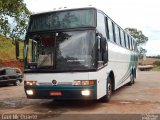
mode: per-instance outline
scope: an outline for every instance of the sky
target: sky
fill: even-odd
[[[38,12],[51,11],[55,9],[64,8],[62,7],[72,8],[81,7],[85,7],[90,5],[99,9],[103,11],[114,20],[117,24],[123,28],[128,28],[126,27],[135,28],[142,31],[144,35],[148,37],[149,38],[148,42],[144,45],[143,46],[147,51],[147,56],[153,56],[160,55],[160,6],[160,0],[23,0],[26,4],[28,9],[32,12],[36,13]]]

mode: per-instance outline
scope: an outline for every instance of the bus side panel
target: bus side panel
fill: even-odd
[[[96,79],[97,81],[97,99],[99,99],[104,96],[106,95],[106,82],[108,74],[107,73],[107,66],[95,72],[89,72],[89,79]]]
[[[109,59],[108,64],[108,68],[112,70],[114,74],[115,80],[115,89],[116,89],[122,86],[130,81],[129,77],[130,73],[131,65],[131,51],[130,51],[115,44],[110,42],[108,42],[108,56],[109,54],[108,59]]]

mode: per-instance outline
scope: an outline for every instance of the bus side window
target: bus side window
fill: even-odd
[[[120,29],[121,40],[121,44],[124,48],[125,47],[125,43],[124,32],[123,33],[122,29]]]
[[[137,41],[136,43],[135,41],[135,49],[138,53],[138,46],[137,48],[138,44]]]
[[[131,37],[131,49],[132,51],[133,49],[133,42],[132,41],[133,41]]]
[[[105,19],[104,15],[98,12],[97,15],[97,28],[98,32],[102,34],[103,37],[106,37],[106,30],[105,23]]]
[[[128,34],[128,43],[129,49],[131,49],[130,42],[130,38]]]
[[[133,44],[132,42],[133,47],[133,51],[135,51],[135,42],[132,38],[132,40]]]
[[[121,44],[119,32],[119,27],[115,24],[114,23],[115,36],[115,40],[118,45],[120,45]]]
[[[108,24],[109,36],[110,41],[114,42],[114,38],[113,35],[114,37],[113,30],[112,21],[108,18]]]
[[[122,31],[124,36],[124,43],[126,49],[126,38],[125,33],[126,32]]]
[[[134,47],[134,39],[132,39],[132,44],[133,52],[135,48]]]
[[[121,36],[120,32],[120,28],[118,27],[119,38],[120,44],[121,46],[122,44]]]
[[[126,44],[126,48],[129,48],[128,43],[128,37],[126,33],[125,34],[125,38]]]
[[[113,39],[116,44],[115,30],[115,26],[114,28],[115,24],[112,22],[113,34]]]
[[[106,16],[106,31],[107,39],[110,39],[109,34],[109,27],[108,22],[108,18]]]

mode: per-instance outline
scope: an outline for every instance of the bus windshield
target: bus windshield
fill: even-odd
[[[43,69],[62,70],[78,70],[91,69],[95,68],[95,31],[93,30],[87,30],[83,31],[75,31],[65,32],[39,33],[35,33],[31,35],[28,36],[30,37],[26,40],[28,41],[26,45],[26,60],[28,65],[31,63],[36,63],[36,65],[35,69]]]
[[[30,24],[28,30],[28,32],[42,31],[49,30],[65,29],[72,28],[89,27],[96,27],[95,14],[95,10],[93,9],[81,9],[83,10],[78,10],[58,11],[47,13],[42,14],[32,15],[30,19]]]

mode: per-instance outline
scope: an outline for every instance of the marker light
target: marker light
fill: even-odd
[[[73,85],[77,86],[81,86],[94,85],[94,80],[74,80]]]
[[[81,91],[81,94],[84,96],[89,96],[90,95],[90,91],[88,90],[85,90]]]
[[[73,85],[79,86],[82,85],[82,81],[80,80],[74,80]]]
[[[83,80],[82,83],[82,85],[89,85],[89,81],[87,80]]]
[[[37,85],[37,81],[24,81],[24,84],[27,85]]]
[[[27,95],[33,95],[34,94],[33,90],[26,90]]]

